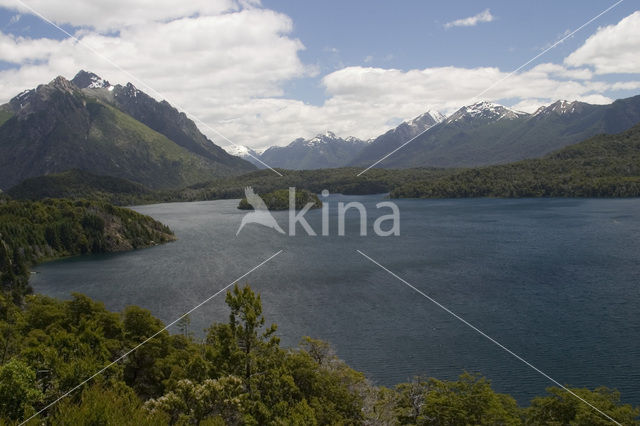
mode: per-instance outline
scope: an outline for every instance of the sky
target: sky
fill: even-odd
[[[375,137],[396,125],[430,110],[449,114],[464,106],[484,99],[529,112],[560,99],[602,104],[640,93],[640,3],[634,0],[580,1],[431,1],[325,0],[321,2],[286,0],[108,0],[0,0],[0,104],[22,91],[50,81],[60,74],[70,79],[81,69],[92,71],[114,84],[130,82],[157,99],[165,99],[197,121],[201,130],[221,146],[231,142],[255,148],[287,144],[294,139],[328,131],[364,139]],[[616,6],[545,53],[549,48],[613,5]]]

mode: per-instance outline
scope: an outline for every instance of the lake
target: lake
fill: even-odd
[[[105,303],[109,309],[120,310],[129,304],[141,305],[167,324],[278,251],[284,252],[242,280],[261,294],[267,323],[276,322],[284,346],[295,346],[303,335],[330,341],[341,358],[379,384],[392,385],[418,375],[454,380],[462,371],[479,372],[491,380],[496,391],[511,393],[523,404],[553,384],[359,254],[359,249],[563,384],[591,387],[603,385],[620,389],[624,401],[640,405],[640,200],[542,199],[396,200],[401,213],[401,235],[396,237],[359,236],[359,218],[355,213],[347,215],[345,236],[337,236],[337,202],[360,201],[368,208],[370,232],[375,217],[390,212],[374,208],[384,196],[329,196],[331,236],[307,236],[300,227],[295,238],[255,224],[247,225],[237,237],[235,233],[245,212],[236,209],[238,200],[161,204],[134,208],[171,226],[179,239],[175,243],[127,253],[79,257],[39,265],[31,279],[35,291],[67,300],[72,292],[81,292]],[[198,337],[211,322],[227,320],[228,314],[222,293],[191,315],[191,328]],[[321,228],[321,210],[314,210],[305,217],[318,234]],[[275,219],[287,230],[287,212],[274,212]]]

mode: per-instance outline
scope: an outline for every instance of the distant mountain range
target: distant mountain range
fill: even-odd
[[[360,155],[362,151],[374,142],[381,140],[394,140],[400,143],[415,136],[445,119],[443,115],[437,112],[428,112],[410,121],[404,122],[394,129],[389,131],[375,140],[364,141],[354,137],[341,138],[329,131],[309,139],[299,138],[284,146],[273,146],[261,152],[257,152],[246,147],[225,147],[229,153],[240,156],[260,168],[264,169],[265,165],[257,161],[248,154],[258,158],[269,166],[294,170],[308,170],[326,168],[339,168],[350,164]]]
[[[535,158],[601,133],[611,134],[623,131],[640,122],[640,96],[620,100],[608,105],[593,105],[581,102],[558,101],[531,114],[512,110],[489,102],[482,102],[463,107],[447,118],[432,126],[401,149],[381,162],[377,167],[394,168],[425,167],[470,167],[505,163],[528,158]],[[395,137],[387,136],[389,133],[378,138],[363,150],[349,165],[364,167],[369,166],[410,139],[410,135]]]
[[[376,158],[365,166],[367,166],[387,155],[404,143],[427,131],[445,120],[445,116],[438,112],[433,112],[429,111],[411,120],[402,123],[395,128],[374,139],[372,143],[362,149],[362,151],[355,156],[349,161],[348,165],[360,165],[369,158]]]
[[[224,176],[238,175],[256,169],[250,163],[229,154],[202,134],[192,121],[165,101],[159,102],[137,89],[131,84],[114,86],[92,73],[81,71],[71,81],[59,76],[51,82],[21,93],[0,107],[0,188],[6,189],[27,178],[76,169],[127,179],[155,189],[176,188]]]
[[[70,81],[61,77],[18,95],[0,107],[0,189],[7,189],[29,178],[75,170],[73,174],[60,176],[49,186],[57,189],[63,182],[82,181],[81,171],[88,171],[95,175],[123,179],[145,186],[131,189],[138,197],[150,190],[178,189],[224,177],[237,176],[266,166],[295,170],[369,166],[401,146],[407,144],[375,167],[388,168],[458,168],[501,164],[542,156],[598,134],[614,134],[628,129],[640,122],[640,96],[618,100],[608,105],[593,105],[581,102],[558,101],[531,114],[517,111],[489,102],[481,102],[463,107],[448,117],[430,111],[403,123],[372,140],[365,141],[352,137],[342,138],[329,131],[309,139],[299,138],[282,147],[273,147],[260,151],[241,146],[221,148],[205,136],[188,117],[165,101],[158,102],[131,84],[114,85],[90,72],[81,71]],[[107,181],[100,184],[110,188],[116,181]],[[29,182],[33,191],[38,180]],[[76,193],[87,189],[76,185]]]
[[[344,166],[359,153],[367,143],[354,137],[340,138],[330,131],[309,139],[299,138],[284,147],[270,147],[261,154],[260,159],[270,166],[275,167],[298,170],[307,169],[335,168]]]
[[[347,168],[293,171],[280,169],[282,176],[263,170],[195,185],[177,191],[152,191],[138,184],[107,176],[98,176],[82,171],[73,171],[28,179],[1,195],[0,199],[8,197],[19,199],[65,198],[102,200],[125,205],[158,202],[207,200],[225,198],[239,198],[243,196],[243,188],[250,186],[260,195],[292,186],[318,192],[327,189],[332,193],[355,194],[369,194],[390,192],[391,198],[540,197],[640,197],[640,123],[625,132],[612,135],[602,134],[564,148],[537,159],[523,160],[507,164],[461,169],[429,169],[425,168],[403,169],[391,169],[373,168],[362,176],[356,174],[363,169]],[[567,104],[558,104],[563,108],[572,108]]]
[[[301,170],[350,166],[357,167],[368,167],[397,149],[375,167],[388,168],[403,168],[424,167],[449,168],[472,167],[506,163],[531,158],[538,158],[561,148],[581,141],[598,134],[614,134],[625,130],[640,122],[640,96],[630,98],[618,100],[608,105],[594,105],[576,101],[558,101],[548,106],[542,107],[532,114],[518,111],[489,102],[481,102],[463,107],[447,117],[437,112],[430,111],[406,122],[370,141],[363,141],[353,138],[340,138],[330,132],[308,139],[298,138],[286,146],[268,148],[262,153],[251,151],[253,155],[272,167]],[[244,158],[249,160],[245,152],[236,151]],[[265,166],[253,161],[260,169]]]
[[[241,145],[228,145],[223,147],[227,152],[232,155],[237,156],[253,164],[257,167],[261,169],[266,168],[265,164],[261,163],[260,157],[264,150],[255,150],[251,148]]]
[[[569,146],[538,159],[524,160],[508,164],[466,169],[444,176],[433,176],[412,180],[398,186],[391,191],[391,196],[397,198],[454,198],[487,197],[515,198],[524,197],[640,197],[640,124],[624,132],[612,135],[598,135],[576,144]],[[567,103],[554,104],[554,108],[569,111],[578,106]]]

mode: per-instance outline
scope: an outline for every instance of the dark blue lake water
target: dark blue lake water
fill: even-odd
[[[399,200],[402,234],[397,237],[359,236],[359,216],[347,215],[346,237],[337,236],[337,201],[361,201],[368,207],[370,235],[374,218],[389,211],[374,208],[383,196],[346,197],[338,195],[329,197],[331,233],[329,237],[309,237],[299,227],[297,236],[291,237],[257,225],[249,225],[236,237],[235,232],[245,212],[236,209],[237,200],[168,204],[136,207],[137,211],[148,214],[170,226],[180,239],[175,243],[122,254],[67,259],[38,266],[31,282],[37,292],[68,299],[71,292],[81,292],[104,302],[109,309],[118,310],[129,304],[144,306],[168,323],[281,249],[283,253],[242,280],[261,293],[267,322],[277,322],[283,345],[294,345],[305,335],[330,341],[351,366],[366,373],[375,383],[389,385],[420,375],[454,380],[462,371],[479,372],[489,378],[498,391],[511,393],[522,403],[543,392],[550,382],[357,253],[362,251],[565,385],[594,387],[604,385],[620,389],[624,401],[640,405],[640,200],[527,199],[523,200]],[[191,315],[192,328],[197,334],[213,321],[227,321],[228,314],[222,294]],[[312,211],[305,216],[317,233],[321,230],[321,210]],[[276,212],[275,218],[286,230],[287,212]]]

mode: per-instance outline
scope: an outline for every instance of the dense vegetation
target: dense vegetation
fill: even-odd
[[[38,199],[44,196],[66,196],[108,200],[121,204],[242,198],[244,187],[251,186],[259,193],[268,193],[288,187],[304,188],[315,193],[326,189],[333,193],[356,194],[390,193],[395,198],[527,197],[640,197],[640,125],[618,135],[600,135],[548,155],[543,158],[501,165],[469,169],[406,169],[402,170],[372,169],[359,176],[360,169],[348,168],[299,171],[277,170],[284,176],[279,176],[269,169],[195,185],[177,191],[150,191],[126,182],[120,185],[107,177],[85,177],[77,172],[55,176],[48,176],[29,181],[10,190],[9,194],[19,198]]]
[[[290,192],[287,188],[281,190],[277,190],[263,195],[259,194],[266,206],[270,210],[289,210],[289,202]],[[306,190],[295,190],[295,209],[303,209],[307,204],[311,203],[313,205],[309,208],[322,208],[322,203],[316,194]],[[254,207],[250,204],[245,196],[240,201],[238,208],[242,210],[253,210]]]
[[[333,193],[339,193],[351,195],[363,195],[389,192],[395,187],[403,183],[425,179],[429,179],[453,173],[452,171],[435,169],[414,169],[398,170],[372,169],[361,175],[357,176],[363,169],[357,168],[341,168],[337,169],[304,170],[300,171],[277,169],[283,176],[279,176],[271,170],[262,170],[235,177],[217,180],[190,187],[167,195],[167,198],[184,201],[229,198],[241,198],[243,194],[243,187],[250,186],[259,193],[266,193],[290,187],[303,188],[316,193],[326,189]]]
[[[13,116],[13,113],[7,109],[0,107],[0,126],[9,119]]]
[[[47,198],[88,199],[101,201],[118,205],[127,205],[136,204],[146,201],[152,202],[156,197],[152,191],[140,184],[123,179],[109,176],[99,176],[82,170],[74,169],[62,173],[30,178],[25,180],[8,190],[7,194],[16,199],[39,200]]]
[[[43,197],[108,200],[119,205],[152,203],[158,202],[194,201],[244,198],[244,188],[248,186],[253,187],[256,192],[262,194],[292,187],[318,193],[325,189],[333,193],[340,193],[354,195],[385,193],[404,183],[436,178],[454,173],[454,170],[422,169],[392,170],[380,169],[372,169],[360,176],[356,176],[363,169],[355,168],[330,169],[298,171],[277,169],[283,176],[278,175],[270,170],[262,170],[238,176],[200,183],[180,190],[158,191],[150,191],[133,183],[122,180],[122,187],[114,185],[117,181],[108,176],[99,176],[83,171],[78,171],[44,176],[25,181],[6,192],[17,199],[39,200]]]
[[[477,197],[640,197],[640,125],[618,135],[600,135],[578,144],[563,149],[540,159],[522,161],[510,164],[463,170],[449,176],[412,182],[400,186],[391,191],[391,196],[397,198],[452,198]]]
[[[73,201],[54,199],[48,199],[40,202],[17,201],[0,198],[0,283],[5,291],[12,293],[14,300],[19,300],[20,296],[27,290],[28,266],[40,261],[66,256],[89,253],[112,252],[144,247],[169,241],[174,239],[172,232],[165,226],[151,218],[129,210],[94,201]]]
[[[534,399],[528,408],[520,408],[512,397],[494,392],[488,381],[476,375],[464,374],[456,382],[417,378],[392,388],[376,387],[337,358],[327,343],[305,337],[297,349],[280,348],[275,325],[266,326],[260,298],[247,287],[235,287],[225,296],[230,312],[228,323],[212,324],[203,339],[194,338],[186,316],[177,324],[177,333],[169,334],[162,323],[144,309],[131,305],[120,314],[107,311],[103,305],[79,294],[64,302],[39,295],[27,296],[22,306],[17,306],[5,297],[0,297],[0,422],[8,425],[28,418],[150,336],[157,335],[60,402],[35,417],[30,424],[119,425],[149,424],[198,425],[322,425],[345,424],[385,425],[522,425],[605,425],[609,423],[592,409],[560,389],[550,388],[549,395]],[[625,425],[638,424],[639,410],[620,403],[618,392],[600,388],[595,390],[575,389],[577,393]]]

